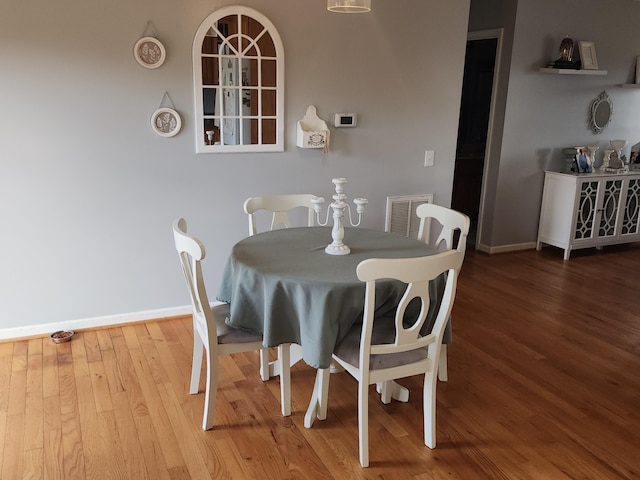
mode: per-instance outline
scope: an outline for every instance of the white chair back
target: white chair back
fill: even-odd
[[[288,213],[297,208],[307,208],[307,226],[315,226],[315,215],[311,201],[317,196],[310,194],[290,194],[288,195],[275,195],[269,196],[251,197],[246,200],[244,204],[244,211],[249,215],[249,234],[252,235],[258,233],[255,213],[260,210],[272,212],[272,216],[270,230],[278,228],[288,228],[292,226]]]
[[[212,317],[212,314],[202,275],[201,261],[204,259],[206,254],[204,245],[197,239],[188,235],[186,222],[183,218],[179,218],[173,223],[174,242],[178,252],[183,272],[187,285],[193,310],[193,318],[194,334],[199,333],[206,345],[210,329],[207,328],[207,323],[213,326],[213,330],[215,333],[215,321]]]
[[[418,239],[432,245],[440,251],[455,249],[464,253],[466,249],[466,242],[470,226],[470,220],[468,216],[462,213],[452,209],[431,203],[420,204],[416,209],[416,214],[420,219]],[[432,219],[434,219],[440,224],[442,228],[436,240],[432,243],[429,238],[432,225]],[[457,243],[454,247],[454,234],[456,230],[460,232]]]

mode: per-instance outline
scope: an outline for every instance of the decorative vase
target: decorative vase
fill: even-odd
[[[588,154],[592,170],[595,170],[596,157],[596,153],[599,148],[600,147],[594,146],[587,146]]]

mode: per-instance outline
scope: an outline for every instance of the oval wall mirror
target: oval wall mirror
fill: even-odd
[[[596,134],[601,133],[608,124],[610,122],[613,110],[613,106],[611,100],[605,90],[596,98],[592,101],[590,109],[590,116],[589,120],[592,131]]]

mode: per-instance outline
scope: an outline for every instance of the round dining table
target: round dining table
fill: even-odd
[[[222,277],[217,299],[230,304],[230,313],[227,323],[234,327],[262,335],[265,348],[287,343],[300,344],[303,360],[312,367],[323,369],[330,367],[333,350],[355,322],[362,321],[364,306],[365,284],[356,277],[356,266],[367,258],[405,258],[436,254],[433,248],[418,240],[386,232],[361,228],[345,228],[344,242],[350,246],[351,253],[347,255],[332,255],[325,253],[325,248],[332,240],[330,227],[302,227],[276,230],[257,234],[243,239],[233,246]],[[382,316],[393,309],[403,295],[406,285],[394,279],[378,284],[376,291],[376,314]],[[432,298],[439,298],[444,282],[432,282]],[[452,339],[449,325],[444,340],[447,344]],[[425,328],[432,326],[426,321]]]

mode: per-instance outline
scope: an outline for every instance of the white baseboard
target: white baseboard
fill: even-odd
[[[534,249],[536,248],[536,242],[529,242],[531,243],[520,244],[516,244],[493,247],[481,244],[478,246],[478,250],[490,254],[503,253],[507,252]]]
[[[192,310],[191,306],[176,307],[114,315],[73,320],[55,323],[43,324],[12,328],[4,329],[0,329],[0,340],[4,340],[46,335],[59,330],[76,330],[117,325],[122,324],[141,322],[164,318],[191,314]]]

